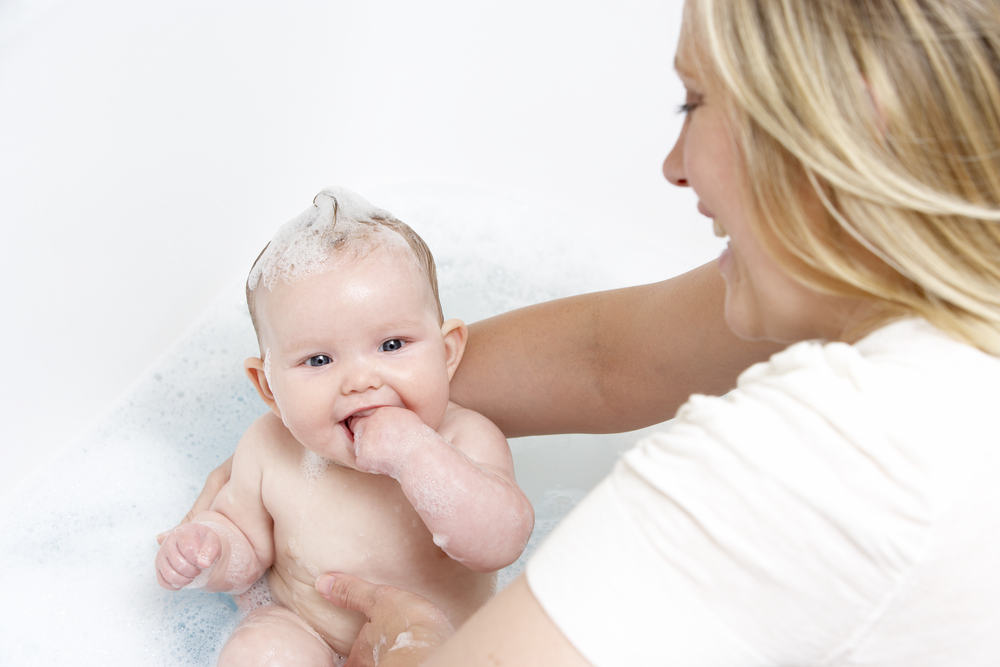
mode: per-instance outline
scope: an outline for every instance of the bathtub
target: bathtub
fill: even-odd
[[[0,99],[18,101],[0,106],[0,176],[6,255],[0,269],[9,295],[0,348],[6,351],[0,477],[0,587],[6,600],[0,618],[0,665],[209,665],[239,616],[229,596],[198,591],[166,592],[154,577],[155,535],[183,516],[212,468],[231,453],[240,434],[263,409],[240,365],[256,349],[241,290],[245,271],[271,233],[326,185],[346,185],[410,223],[436,253],[444,314],[470,321],[548,298],[662,279],[708,260],[720,249],[689,194],[669,188],[657,171],[681,120],[670,111],[683,97],[669,70],[680,7],[512,2],[476,13],[457,0],[423,4],[293,1],[276,12],[269,3],[199,3],[188,0],[140,7],[124,0],[102,0],[84,6],[45,1],[0,5]],[[639,434],[569,435],[511,440],[519,481],[536,508],[537,524],[526,556]],[[523,558],[500,577],[504,584],[523,567]]]

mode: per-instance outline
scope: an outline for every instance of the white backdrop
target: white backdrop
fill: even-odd
[[[174,0],[170,2],[0,0],[0,218],[4,234],[2,276],[6,294],[0,345],[4,353],[1,490],[7,490],[109,408],[225,288],[242,279],[251,259],[278,225],[306,206],[321,186],[345,184],[393,211],[379,192],[480,193],[546,209],[546,230],[506,242],[547,244],[545,261],[557,264],[568,254],[600,263],[602,288],[660,279],[712,258],[719,250],[706,222],[697,220],[691,194],[673,190],[658,171],[682,120],[674,111],[683,94],[671,71],[681,0],[513,0],[469,2],[465,0],[289,0]],[[475,234],[478,215],[470,211],[467,233]],[[511,267],[530,281],[531,264]]]
[[[469,320],[556,295],[663,279],[714,257],[721,248],[688,192],[673,189],[660,176],[660,164],[679,128],[682,91],[671,70],[682,0],[422,0],[177,0],[155,3],[136,0],[0,0],[0,277],[6,290],[0,332],[3,361],[0,486],[0,589],[6,590],[9,612],[0,614],[0,664],[193,665],[208,663],[238,618],[227,596],[159,590],[152,576],[155,533],[173,524],[197,492],[208,469],[230,452],[239,434],[261,409],[238,366],[254,344],[239,292],[249,264],[277,226],[307,206],[318,189],[338,183],[352,188],[416,226],[436,253],[446,313]],[[536,506],[536,544],[635,438],[626,436],[560,436],[512,441],[519,481]]]

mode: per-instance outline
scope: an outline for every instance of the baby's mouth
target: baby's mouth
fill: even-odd
[[[360,410],[345,418],[342,423],[353,441],[355,432],[354,426],[358,419],[369,416],[374,413],[375,408],[369,408],[367,409]]]

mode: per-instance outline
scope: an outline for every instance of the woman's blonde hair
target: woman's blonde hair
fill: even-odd
[[[940,328],[992,354],[1000,356],[1000,11],[995,0],[688,0],[685,20],[704,75],[725,89],[735,135],[748,173],[751,217],[772,254],[797,278],[820,291],[870,299],[879,306],[875,324],[903,315],[921,315]],[[827,213],[820,225],[816,219],[817,201]]]

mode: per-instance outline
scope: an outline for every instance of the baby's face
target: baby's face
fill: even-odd
[[[265,352],[265,371],[281,418],[295,437],[310,450],[344,465],[354,466],[353,435],[349,427],[353,415],[382,406],[404,407],[416,413],[428,425],[437,429],[444,415],[449,395],[449,354],[428,279],[411,256],[398,249],[377,248],[362,258],[335,257],[331,270],[275,286],[271,291],[261,290],[257,301],[258,323]]]

